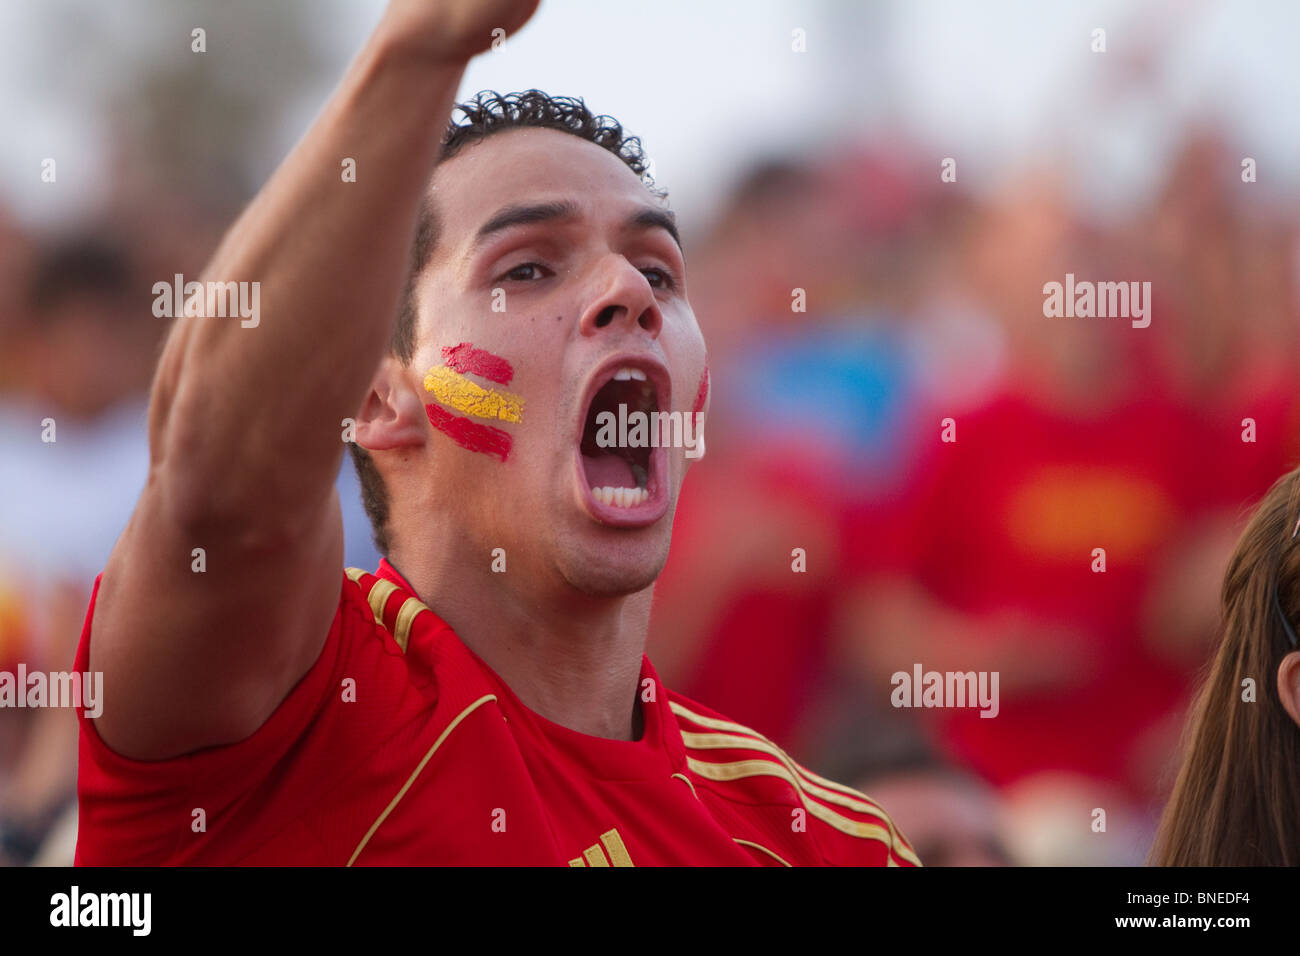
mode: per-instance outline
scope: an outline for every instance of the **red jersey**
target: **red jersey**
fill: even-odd
[[[337,613],[320,657],[266,722],[246,740],[162,761],[133,761],[110,750],[81,711],[78,865],[377,865],[390,864],[614,866],[651,865],[917,865],[915,854],[884,812],[864,795],[809,773],[764,737],[662,687],[647,658],[642,661],[643,734],[635,741],[610,740],[573,732],[530,711],[486,664],[468,649],[386,561],[375,576],[352,568],[345,574]],[[86,669],[97,581],[78,650],[77,668]]]
[[[998,612],[1018,612],[1038,622],[1041,641],[1054,641],[1062,654],[1075,653],[1089,668],[1088,676],[1071,685],[1013,692],[1003,688],[998,718],[986,721],[975,707],[934,712],[944,740],[957,756],[999,787],[1041,772],[1072,771],[1120,783],[1142,798],[1150,780],[1138,759],[1142,733],[1170,715],[1184,701],[1190,674],[1150,652],[1143,640],[1141,614],[1155,565],[1185,516],[1176,497],[1179,458],[1187,455],[1166,437],[1180,435],[1176,409],[1156,397],[1132,399],[1088,420],[1053,411],[1012,392],[961,419],[958,442],[944,446],[931,486],[916,508],[915,537],[917,577],[944,603],[975,621],[996,621]],[[1106,548],[1106,573],[1094,573],[1094,547]]]

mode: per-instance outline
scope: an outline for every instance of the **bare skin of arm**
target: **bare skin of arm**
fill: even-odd
[[[128,758],[159,759],[244,739],[260,727],[319,656],[336,610],[341,582],[342,525],[333,483],[344,451],[341,422],[359,407],[386,348],[407,269],[417,213],[467,60],[491,45],[495,28],[511,33],[529,19],[539,0],[394,0],[314,124],[226,235],[200,280],[259,282],[261,321],[248,329],[231,318],[177,318],[171,330],[154,380],[149,418],[150,466],[146,487],[104,571],[93,619],[90,667],[104,674],[105,705],[95,727],[108,745]],[[356,182],[342,181],[342,162],[355,159]],[[195,548],[204,548],[205,571],[191,569]]]
[[[841,648],[845,663],[870,682],[886,683],[891,673],[901,670],[909,673],[916,662],[929,671],[998,671],[1002,691],[1014,693],[1048,692],[1086,683],[1094,668],[1087,655],[1088,639],[1068,626],[1010,613],[976,621],[943,605],[923,587],[906,578],[882,578],[856,589],[846,600],[840,628]]]

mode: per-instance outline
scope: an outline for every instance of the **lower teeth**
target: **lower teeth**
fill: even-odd
[[[604,504],[619,507],[631,507],[645,502],[650,497],[646,488],[616,488],[608,486],[604,486],[591,489],[594,498]]]

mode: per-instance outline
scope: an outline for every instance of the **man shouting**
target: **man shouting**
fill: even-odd
[[[577,101],[536,92],[478,96],[446,127],[467,60],[528,21],[537,0],[395,0],[317,121],[226,236],[199,284],[256,283],[260,321],[183,314],[173,324],[152,391],[148,485],[97,583],[78,654],[78,669],[103,671],[106,703],[98,719],[81,717],[80,864],[404,864],[645,865],[916,864],[915,855],[884,812],[860,793],[810,774],[764,737],[662,687],[644,653],[653,584],[667,558],[674,508],[709,400],[704,340],[687,298],[685,264],[672,214],[647,179],[639,142]],[[341,569],[342,527],[333,478],[351,441],[383,560],[375,574]],[[609,414],[650,418],[651,429],[601,429]]]

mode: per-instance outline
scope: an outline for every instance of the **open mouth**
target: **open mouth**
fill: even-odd
[[[598,519],[608,524],[646,524],[661,517],[666,503],[663,451],[654,435],[661,400],[668,400],[668,377],[661,365],[629,361],[609,366],[594,380],[600,383],[589,399],[581,434],[578,463],[586,486],[588,507]]]

